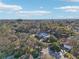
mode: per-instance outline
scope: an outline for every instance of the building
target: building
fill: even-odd
[[[37,32],[35,36],[41,41],[44,41],[48,39],[50,36],[48,33],[44,32],[39,32],[38,34]]]

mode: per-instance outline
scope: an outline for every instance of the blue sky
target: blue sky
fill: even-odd
[[[54,19],[52,18],[57,19],[72,18],[79,18],[79,0],[0,0],[0,19]]]

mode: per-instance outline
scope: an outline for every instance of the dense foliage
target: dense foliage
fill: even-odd
[[[73,27],[75,26],[72,26],[66,23],[61,23],[50,21],[51,22],[45,21],[32,21],[34,22],[30,21],[26,21],[18,20],[16,21],[1,21],[0,24],[0,59],[8,58],[9,56],[13,56],[9,58],[13,59],[12,58],[14,57],[16,59],[22,58],[23,55],[25,59],[26,58],[29,58],[30,56],[30,55],[34,58],[39,58],[37,57],[41,56],[41,51],[43,48],[47,48],[50,44],[51,46],[51,48],[49,49],[59,52],[61,50],[60,45],[61,42],[60,41],[61,38],[67,38],[71,36],[75,36],[76,33],[73,31],[74,29]],[[51,35],[51,37],[46,39],[48,40],[44,42],[43,42],[39,40],[38,39],[38,38],[34,36],[37,32],[45,32],[49,34],[50,35]],[[72,53],[72,54],[77,52],[79,48],[77,47],[75,49],[74,47],[71,53]],[[77,58],[79,57],[77,56],[76,56]],[[79,43],[78,40],[77,42]],[[52,35],[54,35],[53,37]]]

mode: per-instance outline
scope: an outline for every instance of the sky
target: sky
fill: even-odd
[[[0,19],[64,19],[69,18],[67,19],[72,18],[79,19],[79,0],[0,0]]]

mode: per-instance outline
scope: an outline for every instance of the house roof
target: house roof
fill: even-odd
[[[49,35],[45,32],[40,32],[36,34],[40,37],[45,37]]]
[[[64,48],[71,50],[72,48],[72,46],[68,45],[64,45]]]

